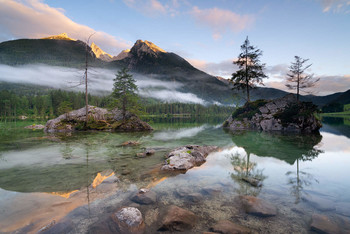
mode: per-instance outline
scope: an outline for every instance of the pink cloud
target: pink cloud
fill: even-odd
[[[348,0],[318,0],[321,4],[323,8],[323,12],[328,12],[332,10],[334,12],[341,12],[346,11],[344,12],[349,13],[350,3],[350,1]]]
[[[253,15],[241,15],[228,10],[221,9],[217,8],[207,9],[200,9],[196,6],[191,10],[191,15],[196,19],[197,23],[210,27],[213,31],[213,39],[219,39],[223,33],[226,33],[227,31],[238,32],[242,31],[252,25],[255,19]]]
[[[207,62],[203,60],[193,59],[187,59],[187,60],[190,64],[198,69],[203,71],[211,75],[216,76],[220,76],[226,78],[230,78],[233,72],[237,71],[237,66],[233,64],[233,59],[229,59],[216,63],[211,62]]]
[[[64,10],[60,8],[53,8],[39,0],[27,0],[25,1],[1,1],[0,4],[0,38],[8,40],[10,35],[13,38],[40,38],[60,34],[64,32],[68,34],[69,37],[84,41],[94,32],[96,32],[90,41],[94,42],[104,50],[115,55],[122,49],[130,48],[131,44],[121,39],[118,39],[111,35],[101,31],[97,31],[85,25],[79,24],[73,21],[64,15]]]

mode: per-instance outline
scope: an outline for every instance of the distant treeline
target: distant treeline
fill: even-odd
[[[85,94],[81,92],[77,92],[58,90],[50,90],[44,93],[42,92],[26,92],[20,93],[10,90],[0,90],[0,118],[12,118],[22,116],[26,116],[29,118],[54,118],[65,112],[68,103],[72,110],[84,107],[85,103]],[[204,106],[197,104],[173,103],[163,103],[144,101],[142,104],[143,110],[141,111],[147,115],[176,115],[207,116],[224,115],[228,116],[233,111],[232,107],[219,106],[215,105],[208,106]],[[89,105],[93,105],[99,107],[106,108],[110,106],[110,98],[107,96],[101,96],[89,95]]]
[[[202,116],[214,116],[223,115],[228,116],[233,113],[234,108],[232,107],[213,105],[205,106],[198,104],[175,103],[159,103],[155,104],[147,105],[145,108],[146,113],[153,115],[170,115],[168,114],[175,115],[181,115]]]

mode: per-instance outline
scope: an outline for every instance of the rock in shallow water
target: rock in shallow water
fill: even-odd
[[[210,152],[212,152],[218,148],[217,146],[206,146],[190,145],[186,145],[188,146],[180,147],[170,152],[167,156],[167,160],[165,161],[165,165],[160,169],[165,170],[187,170],[195,166],[198,166],[202,164],[207,160],[205,159]]]
[[[303,197],[302,200],[310,205],[320,211],[333,211],[336,209],[335,204],[332,200],[325,198],[317,196],[312,196],[310,197]]]
[[[314,214],[312,215],[311,230],[312,230],[318,233],[329,234],[333,234],[340,233],[339,227],[326,216],[318,214]]]
[[[240,225],[234,223],[228,220],[221,220],[212,227],[211,226],[210,231],[212,231],[216,233],[229,234],[243,234],[250,233],[250,230],[247,228]]]
[[[161,231],[184,231],[192,229],[195,225],[197,221],[197,218],[195,214],[190,211],[181,208],[176,206],[170,206],[166,214],[162,223],[162,226],[158,229]]]
[[[153,191],[151,191],[147,189],[141,189],[130,199],[133,201],[140,204],[146,204],[144,205],[151,204],[152,204],[156,202],[157,198],[157,194]]]
[[[238,198],[240,198],[242,205],[245,210],[246,213],[249,214],[262,217],[266,217],[275,216],[277,213],[277,209],[275,206],[268,202],[259,198],[251,196],[241,196]]]
[[[119,233],[123,233],[127,234],[130,233],[134,233],[139,234],[144,233],[145,227],[141,212],[136,208],[134,207],[126,207],[122,208],[112,215],[112,219],[113,219],[117,226],[117,229]]]

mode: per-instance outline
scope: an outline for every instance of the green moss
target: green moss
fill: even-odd
[[[167,164],[170,164],[170,159],[168,159],[166,160]]]
[[[191,150],[188,150],[187,153],[190,154],[191,154]]]
[[[269,102],[266,100],[260,99],[253,102],[247,102],[243,107],[237,108],[235,112],[232,114],[232,118],[235,119],[242,120],[246,117],[249,121],[256,113],[260,113],[259,108]]]

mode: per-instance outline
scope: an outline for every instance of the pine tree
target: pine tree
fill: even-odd
[[[126,111],[128,111],[137,106],[137,99],[138,97],[136,93],[138,89],[134,79],[132,75],[128,73],[128,69],[124,68],[123,68],[116,74],[116,78],[114,80],[114,84],[112,96],[117,99],[116,106],[122,109],[123,120],[125,120],[126,115]]]
[[[263,78],[267,78],[263,71],[265,64],[260,62],[260,56],[262,55],[262,51],[251,45],[247,37],[243,44],[241,46],[241,52],[239,55],[237,60],[232,63],[239,67],[239,70],[232,74],[231,80],[234,86],[234,89],[242,89],[246,91],[247,95],[247,102],[251,101],[250,100],[250,96],[249,89],[254,88],[256,83],[262,85],[263,85]]]
[[[299,101],[300,91],[300,90],[308,88],[314,87],[317,81],[318,83],[319,79],[319,78],[315,79],[313,78],[313,74],[309,75],[303,73],[307,70],[307,69],[311,67],[312,64],[306,65],[305,63],[310,59],[303,59],[299,56],[295,56],[295,61],[291,63],[290,67],[289,68],[290,73],[287,74],[287,82],[289,82],[285,85],[290,89],[296,89],[297,95],[297,101]]]

